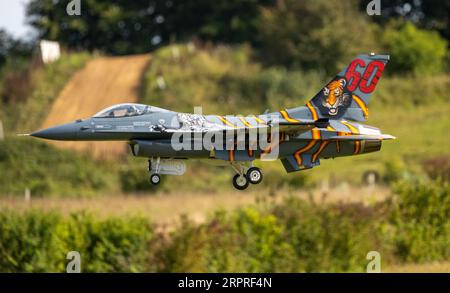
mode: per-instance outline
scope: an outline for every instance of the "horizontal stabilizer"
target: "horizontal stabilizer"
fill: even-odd
[[[367,140],[386,140],[395,139],[395,137],[391,135],[387,134],[381,134],[379,135],[355,135],[337,136],[333,136],[328,139],[331,140],[348,141]]]

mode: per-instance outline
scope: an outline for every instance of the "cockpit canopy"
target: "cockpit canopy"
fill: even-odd
[[[167,110],[156,107],[141,104],[129,103],[124,104],[120,104],[109,107],[99,112],[92,117],[97,118],[114,118],[127,117],[138,116],[155,112],[162,112]]]

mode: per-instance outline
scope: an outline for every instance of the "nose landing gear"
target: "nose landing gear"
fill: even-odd
[[[148,160],[148,169],[150,173],[150,183],[154,185],[158,185],[160,183],[161,179],[160,174],[159,176],[160,166],[160,158],[158,158],[153,162],[153,158],[152,160]]]
[[[150,177],[150,181],[153,185],[157,185],[159,184],[161,179],[159,174],[151,174]]]

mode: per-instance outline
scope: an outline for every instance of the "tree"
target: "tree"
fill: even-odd
[[[382,11],[381,15],[372,17],[373,20],[381,24],[386,24],[393,18],[398,18],[400,17],[412,22],[421,28],[435,30],[439,32],[442,36],[448,40],[450,40],[450,0],[425,0],[421,1],[405,0],[381,0],[381,5]],[[360,6],[362,11],[366,11],[367,4],[373,0],[362,0]]]
[[[8,57],[20,58],[24,58],[30,54],[32,46],[31,42],[26,42],[16,39],[10,35],[4,30],[0,29],[0,67],[5,64]]]
[[[263,8],[260,32],[262,52],[262,59],[269,64],[280,64],[290,67],[300,67],[308,69],[324,68],[327,72],[334,73],[359,53],[367,53],[378,49],[374,40],[374,26],[359,12],[357,2],[350,1],[307,0],[303,1],[287,0],[283,1],[279,0],[276,9]]]
[[[157,47],[171,42],[189,39],[195,36],[205,40],[210,40],[218,42],[239,42],[252,41],[256,35],[259,13],[259,4],[270,4],[272,0],[218,0],[214,1],[206,0],[136,0],[131,1],[121,0],[82,0],[81,16],[70,16],[65,12],[68,1],[56,0],[32,0],[29,4],[27,10],[31,25],[37,29],[40,37],[58,41],[72,48],[84,48],[90,50],[98,49],[115,54],[126,54],[147,52]]]
[[[392,71],[400,73],[412,72],[417,75],[424,74],[431,74],[440,72],[443,68],[447,52],[447,42],[435,31],[430,31],[418,29],[414,24],[408,22],[404,24],[393,23],[387,26],[382,38],[385,45],[392,56],[391,61],[389,65]]]

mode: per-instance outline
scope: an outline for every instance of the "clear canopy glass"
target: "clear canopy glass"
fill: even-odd
[[[125,104],[120,104],[112,106],[101,111],[94,115],[93,117],[98,118],[110,118],[129,117],[142,115],[154,112],[160,111],[164,111],[166,110],[155,107],[151,107],[147,105],[130,103]]]

